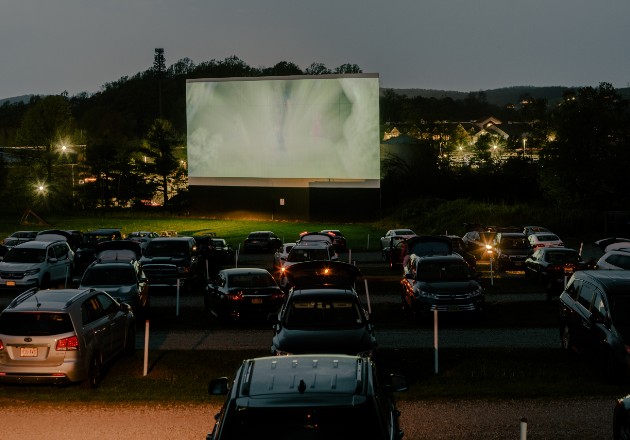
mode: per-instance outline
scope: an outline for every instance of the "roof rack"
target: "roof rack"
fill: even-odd
[[[27,290],[22,293],[13,299],[9,305],[8,304],[7,308],[13,308],[15,307],[29,298],[35,294],[40,290],[37,286]]]

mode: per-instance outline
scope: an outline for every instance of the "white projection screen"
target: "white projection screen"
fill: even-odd
[[[323,185],[329,187],[375,188],[380,186],[379,91],[379,74],[303,76],[243,78],[187,79],[186,92],[188,168],[190,185],[235,186],[269,186],[298,187]]]

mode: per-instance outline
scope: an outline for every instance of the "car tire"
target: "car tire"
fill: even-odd
[[[561,342],[563,351],[567,353],[572,353],[574,349],[573,344],[572,338],[569,326],[567,325],[566,324],[562,330],[561,337]]]
[[[102,379],[102,363],[101,358],[99,353],[94,353],[90,361],[88,368],[88,372],[86,380],[83,383],[83,387],[89,389],[95,389],[99,387],[101,383]]]

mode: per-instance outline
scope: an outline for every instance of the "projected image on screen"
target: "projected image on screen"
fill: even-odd
[[[378,76],[374,75],[331,76],[317,77],[291,77],[262,79],[192,80],[187,81],[187,136],[189,177],[298,179],[380,179],[379,120],[378,108],[379,98]]]

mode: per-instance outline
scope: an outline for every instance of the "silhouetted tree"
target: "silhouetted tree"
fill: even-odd
[[[180,136],[176,132],[169,121],[161,119],[156,119],[148,133],[146,139],[145,147],[143,150],[149,159],[149,169],[154,173],[160,177],[159,186],[163,193],[164,201],[164,206],[168,206],[168,199],[169,177],[179,168],[179,162],[175,155],[175,149],[181,142]]]

